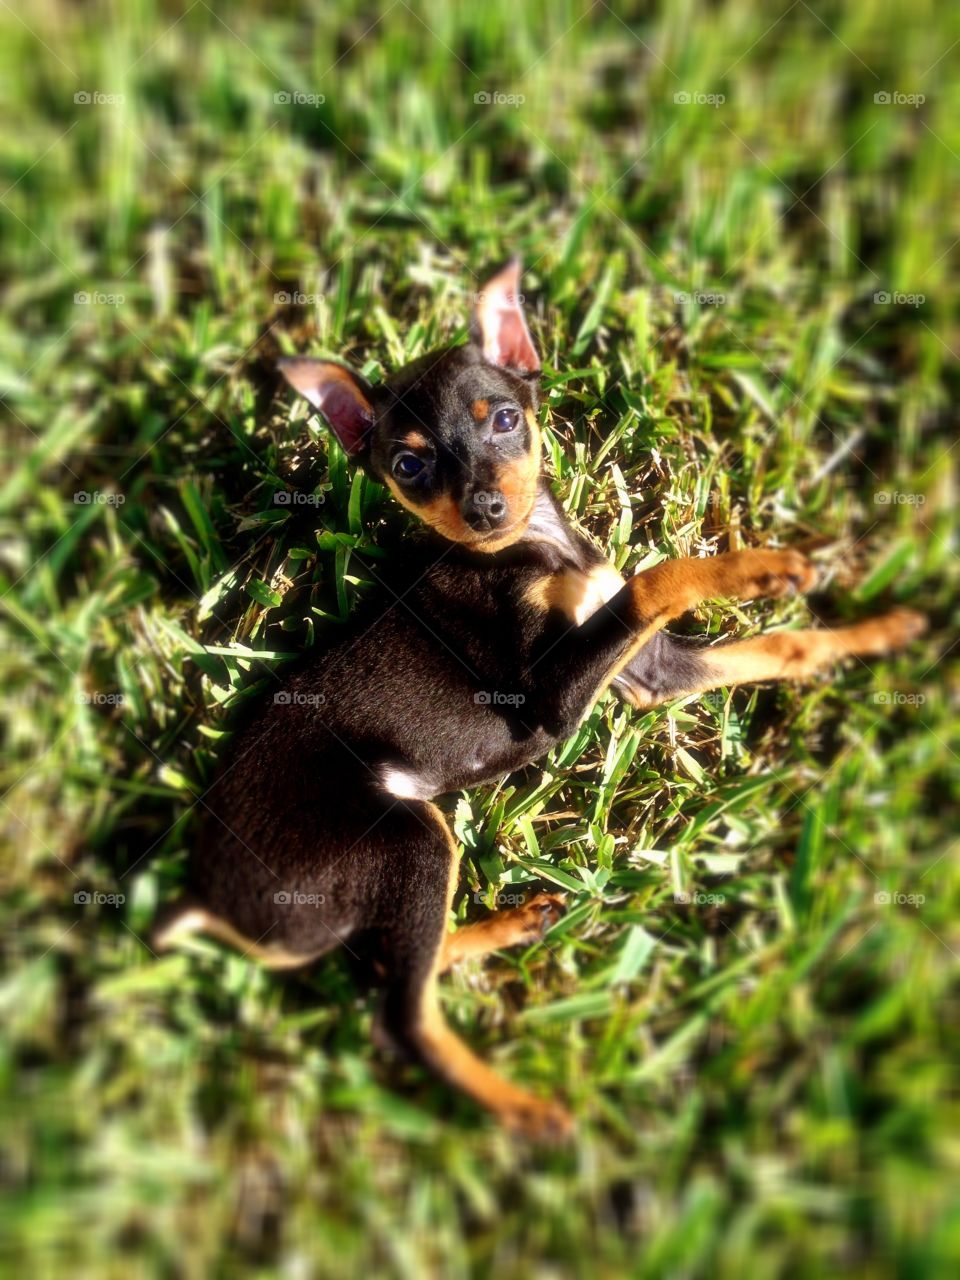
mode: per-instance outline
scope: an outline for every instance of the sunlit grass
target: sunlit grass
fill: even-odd
[[[270,1274],[776,1276],[948,1274],[960,1259],[956,1088],[957,822],[955,422],[958,93],[949,50],[960,29],[944,6],[683,5],[646,17],[639,6],[481,5],[208,8],[140,4],[0,9],[0,231],[6,265],[0,379],[8,421],[0,486],[0,672],[8,727],[0,777],[6,831],[2,1069],[6,1136],[4,1243],[19,1274]],[[349,358],[372,377],[464,332],[472,291],[512,251],[523,255],[528,310],[545,360],[545,461],[568,508],[625,571],[657,558],[767,542],[811,547],[824,572],[814,609],[828,622],[909,600],[931,613],[932,634],[910,653],[808,688],[746,689],[637,714],[608,699],[541,765],[448,805],[465,852],[458,916],[533,878],[563,886],[571,909],[543,946],[462,970],[444,984],[448,1017],[504,1074],[568,1099],[581,1125],[571,1152],[524,1152],[420,1072],[389,1062],[369,1046],[370,1008],[337,958],[306,979],[282,982],[210,943],[158,960],[143,942],[156,903],[175,891],[229,711],[274,667],[339,623],[371,585],[362,564],[406,524],[382,488],[353,473],[315,420],[278,388],[275,357],[300,350]],[[704,608],[695,626],[714,635],[808,622],[806,602]],[[874,100],[885,92],[926,97],[922,105]]]

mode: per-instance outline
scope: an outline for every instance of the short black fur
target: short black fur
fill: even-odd
[[[513,263],[491,280],[478,305],[471,338],[465,345],[426,355],[373,388],[341,365],[305,360],[285,361],[284,374],[319,409],[355,461],[385,483],[424,526],[378,572],[382,584],[349,621],[284,673],[236,733],[215,783],[199,803],[205,819],[190,861],[188,896],[166,916],[164,928],[203,927],[283,966],[306,963],[343,942],[374,940],[385,987],[384,1025],[387,1035],[514,1125],[540,1134],[569,1127],[564,1111],[499,1080],[442,1025],[433,986],[449,955],[448,912],[456,867],[455,849],[434,797],[493,780],[532,762],[570,734],[606,687],[643,706],[724,678],[698,650],[664,633],[662,624],[707,595],[738,591],[742,598],[809,579],[808,565],[796,553],[758,552],[660,566],[624,583],[589,540],[571,526],[540,473],[537,358],[517,297],[519,267]],[[488,947],[530,939],[553,918],[549,894],[533,906],[491,917]]]

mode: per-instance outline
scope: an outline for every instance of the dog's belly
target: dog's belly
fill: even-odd
[[[421,754],[409,749],[384,760],[378,768],[377,775],[380,786],[390,795],[400,799],[421,800],[432,799],[443,794],[496,781],[513,771],[531,763],[546,753],[555,742],[554,738],[542,731],[535,731],[518,740],[505,740],[501,727],[493,726],[486,742],[467,752],[450,752],[447,756],[436,750]]]
[[[534,697],[522,672],[523,657],[506,644],[474,647],[438,626],[420,626],[402,605],[379,618],[372,627],[348,634],[337,646],[303,665],[284,682],[284,687],[261,712],[260,733],[271,740],[269,754],[275,765],[279,756],[337,756],[359,786],[373,781],[377,788],[398,799],[425,800],[450,791],[496,779],[544,754],[555,741],[543,728]]]
[[[397,798],[423,800],[464,788],[495,781],[543,756],[555,744],[556,738],[531,719],[529,723],[516,716],[503,717],[489,707],[471,707],[469,712],[456,722],[441,719],[424,727],[424,732],[408,738],[398,738],[392,750],[385,751],[376,771],[381,788]]]

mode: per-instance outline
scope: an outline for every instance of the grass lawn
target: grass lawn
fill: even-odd
[[[957,1086],[960,755],[956,445],[960,10],[922,0],[629,3],[209,4],[205,1],[0,5],[0,237],[2,241],[0,548],[3,881],[0,1075],[3,1274],[45,1277],[686,1277],[955,1276],[960,1266],[960,1098]],[[443,983],[446,1014],[467,1040],[508,1077],[569,1101],[580,1129],[571,1149],[524,1149],[425,1074],[370,1047],[371,1008],[336,955],[302,979],[281,979],[208,941],[158,959],[144,941],[156,904],[175,894],[232,709],[343,620],[369,587],[362,566],[408,519],[380,487],[353,473],[317,418],[278,384],[276,357],[302,352],[350,359],[372,377],[463,333],[472,292],[513,251],[525,259],[527,310],[545,361],[545,462],[568,509],[624,572],[673,556],[770,543],[812,549],[823,575],[814,599],[707,607],[682,626],[715,636],[863,617],[904,601],[930,614],[930,634],[895,660],[850,666],[818,685],[728,690],[639,713],[604,697],[573,739],[525,773],[445,801],[464,849],[458,918],[535,879],[564,888],[571,909],[542,945],[464,966]]]

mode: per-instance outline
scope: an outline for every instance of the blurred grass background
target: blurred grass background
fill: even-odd
[[[236,4],[38,2],[0,7],[0,236],[2,240],[0,555],[3,876],[2,1241],[10,1276],[681,1276],[955,1275],[960,1256],[957,1060],[957,585],[955,493],[960,12],[927,1],[634,3]],[[458,916],[535,877],[566,888],[572,910],[543,946],[463,969],[444,983],[448,1017],[506,1075],[569,1099],[581,1128],[571,1151],[524,1151],[417,1070],[386,1061],[368,1046],[370,1011],[336,957],[304,980],[282,981],[209,943],[159,960],[143,942],[156,903],[174,892],[229,709],[257,678],[343,618],[367,585],[358,553],[374,554],[405,522],[379,487],[351,474],[322,428],[277,387],[275,356],[302,350],[350,358],[372,376],[463,332],[469,299],[485,272],[516,250],[524,257],[530,318],[545,358],[547,463],[568,508],[627,571],[654,558],[770,542],[816,548],[826,586],[813,606],[828,622],[909,600],[930,613],[932,633],[909,653],[807,688],[739,690],[637,714],[608,699],[542,767],[450,803],[465,850]],[[697,625],[714,635],[806,621],[806,602],[704,608]]]

